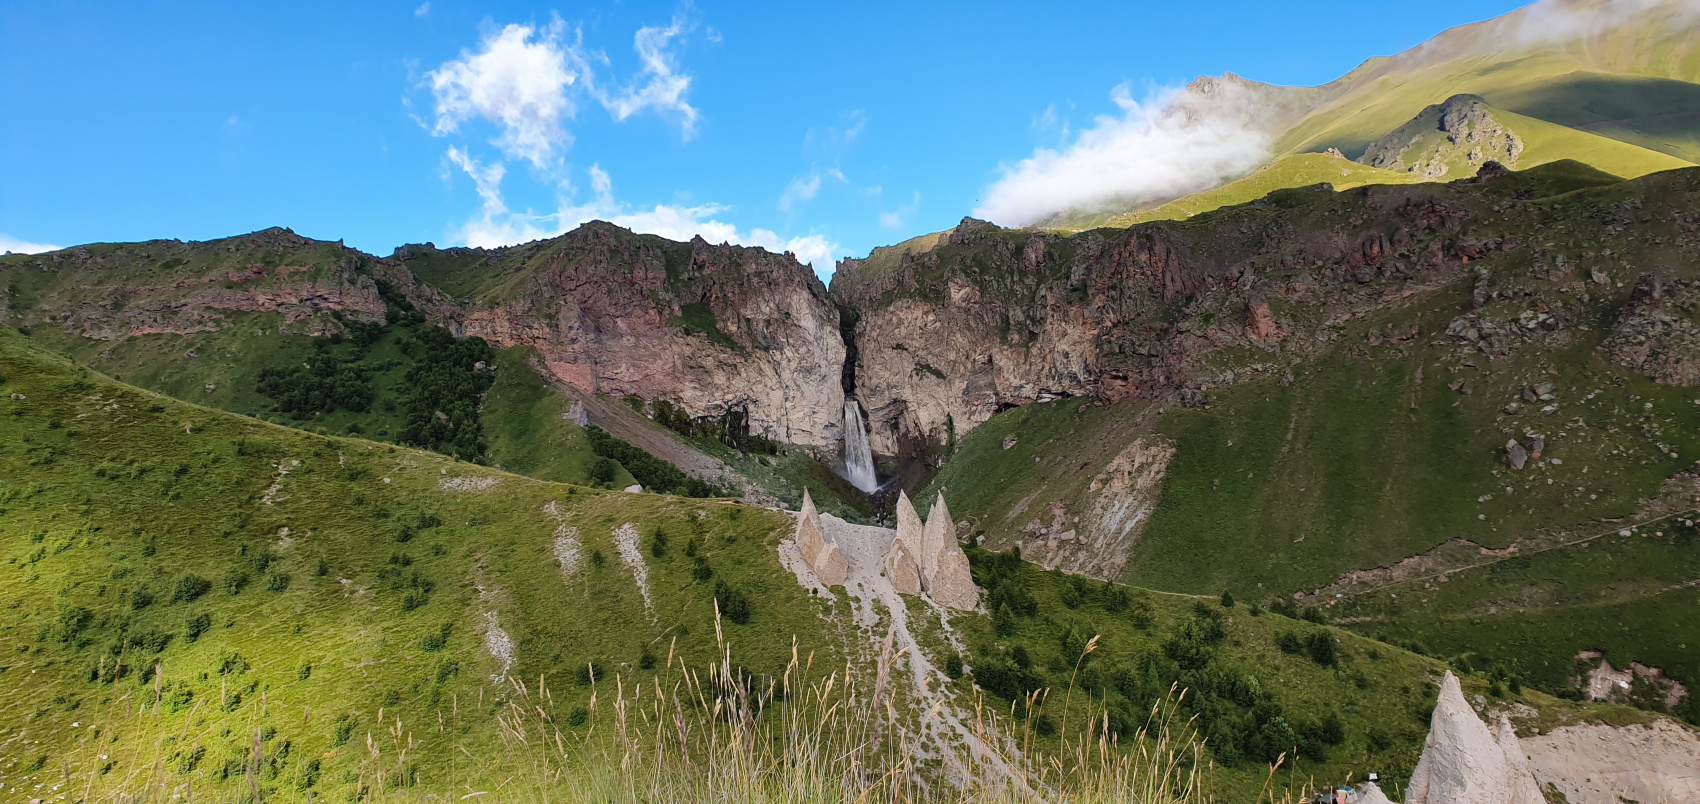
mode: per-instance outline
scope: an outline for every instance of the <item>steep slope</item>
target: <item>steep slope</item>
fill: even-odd
[[[1275,149],[1282,154],[1337,148],[1349,155],[1359,154],[1368,143],[1417,115],[1423,108],[1458,94],[1478,94],[1493,106],[1539,118],[1557,108],[1569,111],[1559,116],[1603,130],[1635,130],[1644,143],[1669,142],[1678,148],[1694,134],[1672,125],[1694,112],[1695,93],[1686,91],[1700,81],[1700,50],[1693,36],[1695,19],[1692,6],[1679,2],[1626,5],[1602,0],[1546,0],[1491,20],[1453,28],[1408,51],[1389,58],[1373,59],[1325,88],[1330,96],[1283,135]],[[1639,94],[1618,91],[1624,83],[1643,87]],[[1648,79],[1661,88],[1649,92]]]
[[[1256,180],[1263,192],[1318,183],[1328,178],[1295,171],[1286,162],[1296,156],[1336,152],[1367,165],[1388,168],[1395,159],[1377,158],[1391,140],[1399,151],[1419,138],[1434,144],[1441,104],[1468,95],[1493,108],[1501,128],[1510,129],[1531,153],[1517,161],[1471,146],[1433,160],[1423,147],[1404,167],[1423,161],[1415,173],[1423,180],[1464,178],[1488,158],[1522,169],[1552,161],[1575,160],[1625,178],[1700,164],[1700,46],[1694,37],[1700,18],[1686,2],[1617,3],[1610,0],[1542,0],[1500,17],[1451,29],[1400,55],[1370,59],[1338,80],[1313,88],[1276,87],[1263,91],[1271,100],[1249,124],[1274,126],[1271,162],[1244,180]],[[1192,214],[1251,199],[1238,192],[1222,193],[1229,185],[1193,194],[1161,207],[1064,212],[1038,224],[1045,228],[1077,230]],[[1262,87],[1230,75],[1238,83]]]
[[[908,339],[881,355],[864,339],[858,377],[904,403],[895,421],[945,460],[932,486],[947,491],[957,516],[989,546],[1012,547],[1042,564],[1157,588],[1314,604],[1349,627],[1490,668],[1498,666],[1555,692],[1571,688],[1572,656],[1603,649],[1615,664],[1658,666],[1689,687],[1700,681],[1700,620],[1691,615],[1700,562],[1690,521],[1699,505],[1690,474],[1698,443],[1696,282],[1700,275],[1700,221],[1692,212],[1700,171],[1679,171],[1619,183],[1579,166],[1557,165],[1442,186],[1372,187],[1341,194],[1288,190],[1259,205],[1219,210],[1181,225],[1135,226],[1118,248],[1160,242],[1171,258],[1142,283],[1145,312],[1118,321],[1119,262],[1044,264],[1023,258],[1053,247],[1045,235],[982,228],[971,251],[940,247],[932,276],[954,292],[930,297],[896,282],[862,312],[862,326],[894,328],[921,322],[957,336]],[[1064,342],[1068,360],[1095,371],[1045,375],[1052,402],[1005,390],[1004,375],[1058,364]],[[1039,322],[1041,336],[1020,347],[961,300],[977,294],[1008,316]],[[976,351],[991,356],[983,392],[971,372],[935,377],[908,366],[965,366]],[[1224,250],[1226,238],[1259,245]],[[991,416],[970,431],[974,409]]]
[[[726,502],[601,492],[505,474],[428,453],[357,440],[319,437],[190,405],[125,386],[41,352],[8,329],[0,331],[0,467],[0,549],[5,553],[4,700],[0,704],[0,784],[42,796],[65,775],[96,790],[138,790],[153,782],[231,797],[257,783],[269,796],[404,787],[492,783],[502,715],[526,684],[555,721],[583,733],[592,687],[574,680],[584,668],[653,677],[653,658],[675,653],[702,667],[716,660],[716,630],[726,629],[748,671],[776,676],[786,667],[794,634],[830,666],[845,646],[815,619],[822,606],[782,575],[772,556],[785,516]],[[750,607],[743,623],[715,624],[713,605],[731,594]]]
[[[598,422],[641,442],[692,477],[751,494],[751,499],[796,501],[806,485],[843,513],[867,506],[858,492],[833,487],[823,461],[836,461],[842,402],[838,314],[811,273],[792,259],[748,249],[671,242],[595,223],[560,238],[492,252],[411,245],[385,260],[276,229],[205,243],[96,244],[53,254],[0,258],[0,318],[24,327],[43,345],[178,398],[331,432],[358,434],[514,467],[547,479],[586,483],[599,457],[577,423],[560,419],[570,405],[563,390],[592,404],[611,395],[639,403],[638,419],[663,413],[680,438],[627,422],[634,414],[625,406],[604,407]],[[420,377],[459,371],[455,405],[421,391]],[[617,488],[636,481],[625,466],[603,481]],[[479,352],[484,342],[501,350],[459,361],[448,352]],[[547,456],[526,435],[550,442]]]
[[[852,628],[848,603],[811,596],[778,562],[777,545],[792,527],[789,516],[733,503],[602,492],[534,480],[377,443],[315,436],[171,400],[105,379],[0,330],[0,549],[6,559],[0,602],[12,613],[0,633],[9,683],[0,698],[0,784],[53,797],[71,788],[101,797],[161,786],[215,796],[407,796],[488,789],[513,775],[540,797],[586,781],[534,773],[557,745],[587,747],[575,772],[612,774],[621,746],[611,741],[630,693],[677,681],[681,661],[695,669],[724,659],[723,639],[745,673],[777,678],[797,655],[872,678],[880,648]],[[973,549],[974,574],[996,616],[965,612],[943,620],[921,600],[905,601],[933,665],[949,673],[924,682],[993,696],[988,719],[1030,690],[1055,688],[1048,705],[1016,708],[1028,722],[1035,761],[1057,747],[1055,734],[1084,733],[1090,721],[1129,736],[1171,682],[1191,688],[1222,767],[1211,782],[1227,795],[1251,795],[1265,780],[1264,760],[1298,747],[1299,775],[1333,779],[1413,765],[1435,662],[1325,627],[1209,602],[1081,581]],[[1620,707],[1574,705],[1530,693],[1521,700],[1550,722],[1624,717]],[[712,714],[680,709],[687,730],[710,729]],[[519,725],[542,729],[549,746],[514,739]],[[1293,654],[1280,647],[1292,632],[1313,646]],[[597,770],[599,746],[615,751],[609,767]],[[778,718],[789,703],[766,699]],[[1073,686],[1072,707],[1056,703]]]

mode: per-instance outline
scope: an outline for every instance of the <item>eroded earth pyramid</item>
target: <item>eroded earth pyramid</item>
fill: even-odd
[[[837,546],[825,537],[818,512],[806,488],[803,503],[798,519],[795,541],[805,561],[822,585],[829,587],[845,585],[848,568],[846,556]]]
[[[1492,733],[1465,700],[1457,678],[1448,671],[1442,682],[1438,701],[1431,720],[1431,730],[1405,795],[1405,804],[1545,804],[1509,721],[1502,718],[1498,737]]]
[[[898,593],[916,595],[924,594],[941,605],[962,610],[972,610],[978,606],[978,590],[973,582],[968,561],[955,537],[955,528],[941,492],[924,524],[905,492],[900,492],[897,508],[897,531],[885,560],[885,569],[888,578]]]

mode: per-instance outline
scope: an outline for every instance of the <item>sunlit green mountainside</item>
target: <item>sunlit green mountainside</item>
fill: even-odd
[[[1100,521],[1141,528],[1122,565],[1098,555],[1090,568],[1138,585],[1195,593],[1229,590],[1240,599],[1305,600],[1345,627],[1485,664],[1502,663],[1554,690],[1571,684],[1578,652],[1602,649],[1618,667],[1633,661],[1664,668],[1686,684],[1700,683],[1700,496],[1694,459],[1700,456],[1700,294],[1692,195],[1700,170],[1668,172],[1622,182],[1574,163],[1553,164],[1485,181],[1330,192],[1283,190],[1262,201],[1160,225],[1171,253],[1208,255],[1211,266],[1252,242],[1297,243],[1316,259],[1288,261],[1268,252],[1251,297],[1269,299],[1281,344],[1244,339],[1244,297],[1209,286],[1177,303],[1165,333],[1122,358],[1129,366],[1158,365],[1210,389],[1197,398],[1099,404],[1071,397],[1003,411],[961,439],[933,482],[994,546],[1019,545],[1032,557],[1066,537],[1065,557],[1090,554]],[[1376,216],[1406,198],[1449,213],[1436,243],[1466,256],[1485,242],[1506,250],[1463,258],[1455,271],[1400,279],[1343,269],[1321,244],[1342,242],[1350,259],[1363,232],[1409,220]],[[1014,259],[996,260],[1037,235],[1009,229],[980,239],[969,257],[983,293],[1004,293],[1024,276]],[[1117,496],[1103,490],[1127,472],[1129,456],[1164,470]],[[1513,469],[1510,444],[1527,456],[1538,435],[1541,455]],[[1223,345],[1190,355],[1178,347],[1190,338]],[[963,257],[935,252],[941,266]]]
[[[680,665],[701,671],[730,655],[759,691],[801,656],[819,679],[845,666],[872,674],[881,640],[849,625],[849,600],[812,597],[777,560],[791,518],[730,501],[629,494],[544,482],[375,441],[316,435],[185,403],[122,384],[44,352],[7,328],[0,338],[0,562],[0,602],[10,613],[0,632],[0,789],[51,799],[186,790],[213,798],[287,800],[457,794],[515,783],[533,797],[558,797],[564,787],[620,795],[618,699],[631,696],[630,724],[640,742],[659,737],[637,714],[650,690],[681,683]],[[1042,756],[1058,735],[1098,722],[1129,735],[1174,682],[1193,690],[1183,710],[1210,737],[1214,785],[1232,801],[1255,795],[1276,755],[1297,749],[1296,782],[1408,772],[1422,745],[1438,662],[1327,627],[1209,598],[1157,594],[1048,573],[1006,555],[971,550],[974,572],[997,614],[954,614],[950,622],[967,651],[955,655],[935,622],[923,644],[951,689],[971,703],[977,682],[994,717],[1027,691],[1054,687],[1052,705],[1023,712]],[[1581,719],[1635,720],[1643,715],[1613,706],[1583,707],[1473,675],[1467,685],[1536,707],[1547,726]],[[712,712],[685,701],[682,729],[705,729]],[[758,718],[783,719],[789,702],[768,698]],[[916,600],[908,616],[913,624],[938,616]],[[1072,709],[1055,704],[1073,683]]]
[[[1569,158],[1625,178],[1700,163],[1700,18],[1685,3],[1621,4],[1595,0],[1538,3],[1495,19],[1451,29],[1402,54],[1370,60],[1337,81],[1315,88],[1278,87],[1234,79],[1269,100],[1271,119],[1280,121],[1271,161],[1249,177],[1181,199],[1125,209],[1065,212],[1043,222],[1041,226],[1074,230],[1160,219],[1178,219],[1226,204],[1245,202],[1272,189],[1329,182],[1342,189],[1367,183],[1465,178],[1490,157],[1520,169]],[[1486,104],[1494,120],[1517,137],[1522,144],[1515,159],[1486,152],[1469,159],[1470,145],[1442,158],[1452,168],[1441,177],[1411,167],[1448,136],[1436,124],[1435,108],[1458,96],[1474,96]],[[1333,151],[1367,166],[1369,146],[1391,136],[1413,144],[1413,154],[1397,171],[1415,173],[1409,177],[1365,176],[1357,165],[1323,170],[1314,156]]]
[[[202,242],[159,241],[81,246],[55,255],[0,255],[0,315],[35,316],[29,335],[40,343],[137,385],[182,399],[325,433],[353,435],[431,450],[548,480],[624,488],[634,483],[658,491],[753,493],[797,505],[807,487],[826,510],[859,517],[869,510],[861,495],[806,451],[767,445],[764,453],[713,422],[657,421],[658,412],[578,394],[596,410],[594,425],[636,446],[595,439],[567,415],[576,400],[560,382],[550,382],[536,349],[525,345],[500,350],[449,333],[439,310],[461,304],[497,306],[521,296],[558,258],[559,240],[499,250],[499,260],[484,252],[413,244],[388,261],[336,244],[272,229],[247,235]],[[627,232],[617,236],[623,245],[655,249],[675,274],[690,259],[691,245]],[[698,316],[667,325],[732,344],[703,306],[689,306]],[[727,466],[731,480],[675,468],[706,463]],[[408,296],[437,308],[417,309]]]

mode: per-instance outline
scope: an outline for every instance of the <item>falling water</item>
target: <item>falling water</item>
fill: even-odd
[[[844,412],[844,476],[852,485],[865,492],[875,491],[879,485],[875,471],[865,425],[857,403],[853,398],[846,398]]]

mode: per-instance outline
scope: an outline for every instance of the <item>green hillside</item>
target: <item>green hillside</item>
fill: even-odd
[[[679,667],[705,668],[731,650],[740,672],[779,678],[796,656],[809,660],[814,678],[877,659],[877,641],[848,627],[848,602],[813,599],[776,560],[776,540],[790,529],[788,517],[734,503],[598,491],[526,478],[382,443],[318,436],[171,400],[109,380],[0,331],[0,501],[1,603],[14,613],[0,632],[1,671],[9,680],[0,697],[0,783],[12,788],[99,797],[163,788],[226,798],[413,797],[518,783],[523,797],[631,795],[618,762],[619,692],[695,683]],[[1027,710],[1038,752],[1102,719],[1131,731],[1172,682],[1192,689],[1201,703],[1187,704],[1216,744],[1215,788],[1254,793],[1283,739],[1300,748],[1296,780],[1408,768],[1419,750],[1436,664],[1383,644],[1251,609],[1092,584],[976,550],[975,572],[999,616],[955,616],[965,659],[997,712],[1027,689],[1054,688],[1049,706]],[[1528,692],[1523,699],[1552,718],[1634,718],[1628,710],[1570,705]],[[642,772],[675,781],[703,771],[638,759]],[[699,736],[721,734],[706,709],[680,709]],[[788,704],[769,699],[774,740],[783,743]],[[953,667],[936,623],[927,647],[938,666]],[[1289,653],[1276,643],[1290,632],[1312,647]],[[1099,635],[1077,672],[1070,657]],[[626,561],[645,569],[648,600]],[[643,694],[629,702],[636,727]],[[971,702],[969,680],[952,683]]]
[[[1155,220],[1181,220],[1220,208],[1255,201],[1276,190],[1322,184],[1328,184],[1341,191],[1369,184],[1402,184],[1420,181],[1421,177],[1402,172],[1374,168],[1336,155],[1323,153],[1304,153],[1280,157],[1250,175],[1213,189],[1197,193],[1145,210],[1118,213],[1072,214],[1064,217],[1059,228],[1078,230],[1105,227],[1124,227]]]
[[[1271,161],[1250,176],[1152,208],[1088,213],[1069,210],[1039,224],[1046,228],[1077,230],[1185,217],[1224,206],[1251,201],[1275,190],[1331,182],[1339,189],[1366,184],[1425,180],[1343,167],[1332,179],[1322,155],[1333,149],[1367,164],[1365,148],[1420,121],[1426,109],[1459,95],[1479,96],[1528,148],[1514,166],[1523,169],[1554,161],[1575,160],[1625,179],[1700,163],[1700,53],[1681,2],[1649,3],[1633,9],[1634,19],[1621,19],[1622,9],[1602,0],[1569,0],[1516,10],[1498,18],[1451,29],[1404,53],[1368,60],[1340,79],[1289,97],[1305,99],[1309,106],[1276,138]],[[1591,33],[1576,39],[1543,40],[1541,15],[1574,14]],[[1460,164],[1466,149],[1453,156],[1445,181],[1473,175],[1473,166]],[[1289,110],[1284,107],[1273,119],[1287,120]],[[1424,125],[1427,139],[1442,137]],[[1612,20],[1611,25],[1591,17],[1596,14]]]

